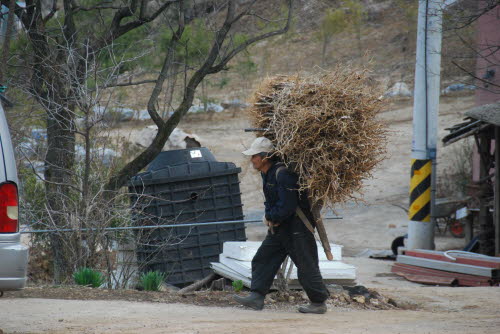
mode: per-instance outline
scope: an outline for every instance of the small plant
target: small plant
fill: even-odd
[[[239,292],[243,289],[244,285],[242,280],[235,280],[237,281],[233,281],[232,284],[233,287],[235,292]]]
[[[162,283],[164,282],[165,278],[165,274],[158,271],[150,271],[142,274],[140,278],[140,282],[144,290],[149,291],[159,291]]]
[[[75,279],[76,284],[86,286],[90,286],[94,288],[100,287],[104,283],[105,279],[103,275],[99,271],[84,267],[76,271],[73,275],[74,281]]]

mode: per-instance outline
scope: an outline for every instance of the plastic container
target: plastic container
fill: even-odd
[[[158,156],[148,167],[146,171],[133,177],[129,184],[134,215],[134,224],[143,226],[179,224],[235,220],[242,220],[243,216],[238,174],[242,170],[230,162],[218,162],[207,148],[190,148],[190,149],[161,152]],[[217,262],[225,241],[246,241],[244,223],[205,226],[149,229],[140,231],[136,249],[139,268],[144,272],[158,270],[167,274],[167,283],[183,286],[211,274],[210,262]]]

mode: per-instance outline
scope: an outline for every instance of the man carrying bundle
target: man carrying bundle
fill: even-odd
[[[329,297],[329,293],[324,283],[319,269],[317,247],[314,236],[295,212],[301,210],[310,222],[315,224],[306,192],[298,192],[298,177],[272,156],[274,148],[272,142],[263,136],[255,139],[250,148],[242,153],[251,157],[252,166],[261,172],[265,199],[265,218],[266,224],[269,228],[268,234],[252,260],[252,271],[251,294],[246,297],[234,296],[235,300],[245,306],[258,310],[263,309],[265,296],[268,292],[279,269],[288,254],[297,268],[299,281],[311,301],[309,305],[299,307],[299,312],[322,314],[328,310],[324,301]]]

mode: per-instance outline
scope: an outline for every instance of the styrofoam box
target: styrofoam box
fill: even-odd
[[[254,241],[238,242],[234,241],[228,241],[223,243],[223,254],[227,257],[242,261],[251,261],[256,253],[262,242]],[[342,261],[342,245],[330,244],[331,251],[334,259],[334,261]],[[318,241],[317,244],[319,261],[327,261],[327,259],[322,246]]]
[[[324,280],[333,279],[356,279],[356,269],[354,266],[338,261],[330,261],[319,261],[320,271]],[[223,264],[232,270],[248,278],[251,278],[251,261],[242,261],[233,259],[225,256],[222,253],[219,257],[219,262]],[[297,269],[294,265],[290,278],[293,279],[298,279],[297,273]]]

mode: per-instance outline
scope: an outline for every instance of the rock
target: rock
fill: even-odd
[[[276,303],[276,299],[275,301],[274,299],[270,297],[266,297],[265,301],[270,304],[272,304]]]
[[[306,293],[304,292],[301,293],[301,298],[304,300],[308,300],[308,297]]]
[[[137,111],[133,109],[124,107],[119,107],[114,110],[115,117],[115,121],[120,122],[124,122],[131,121],[134,117],[134,116]]]
[[[135,111],[134,114],[133,119],[138,120],[146,120],[150,119],[150,116],[147,110],[138,110],[140,111]]]
[[[234,100],[224,101],[221,104],[221,106],[225,109],[240,108],[244,108],[248,107],[248,104],[238,99],[232,99]]]
[[[394,307],[398,307],[398,306],[395,300],[391,298],[390,297],[387,301],[387,303],[393,305]]]
[[[444,95],[448,95],[454,92],[468,91],[472,91],[476,89],[476,86],[472,85],[467,85],[463,84],[459,83],[461,84],[453,84],[448,86],[444,89],[442,90],[441,94]]]
[[[181,289],[171,284],[165,283],[166,282],[162,283],[160,287],[160,291],[169,292],[176,292],[180,290]]]
[[[353,296],[358,295],[369,296],[370,294],[369,290],[365,287],[361,285],[356,285],[358,286],[350,287],[346,287],[346,289],[351,297],[353,298]]]
[[[344,292],[344,288],[340,285],[334,284],[327,284],[326,286],[330,293],[336,295],[341,293]]]
[[[209,112],[221,112],[225,109],[220,105],[215,103],[208,103],[206,107],[206,111]],[[193,113],[204,112],[205,110],[205,106],[202,104],[198,104],[200,105],[195,105],[191,106],[188,112]]]
[[[293,296],[289,296],[288,299],[289,302],[291,303],[295,302],[295,297]]]
[[[182,149],[194,147],[201,147],[201,139],[196,135],[187,133],[182,130],[178,128],[175,128],[170,135],[162,150],[163,151],[178,149]],[[158,129],[156,125],[151,125],[145,127],[130,137],[130,141],[135,144],[141,147],[148,147],[151,143],[156,135]]]
[[[385,92],[383,96],[384,98],[399,97],[410,97],[413,95],[412,94],[406,83],[402,82],[396,82],[390,89]]]
[[[380,304],[380,303],[378,299],[372,298],[374,299],[370,299],[369,303],[370,301],[370,305],[371,304],[375,306],[381,305]]]
[[[98,147],[96,148],[92,148],[90,152],[91,156],[97,159],[102,162],[104,166],[109,166],[115,158],[119,156],[120,154],[114,150],[109,148]],[[86,154],[85,147],[79,145],[75,145],[75,151],[77,160],[83,161]]]
[[[352,297],[353,300],[361,304],[365,304],[366,300],[364,296],[360,295],[355,295],[357,296]]]
[[[351,299],[349,294],[348,293],[344,291],[341,295],[340,298],[341,300],[346,302],[350,302]]]
[[[210,290],[213,291],[224,291],[225,289],[225,278],[222,278],[215,280],[211,283]]]

